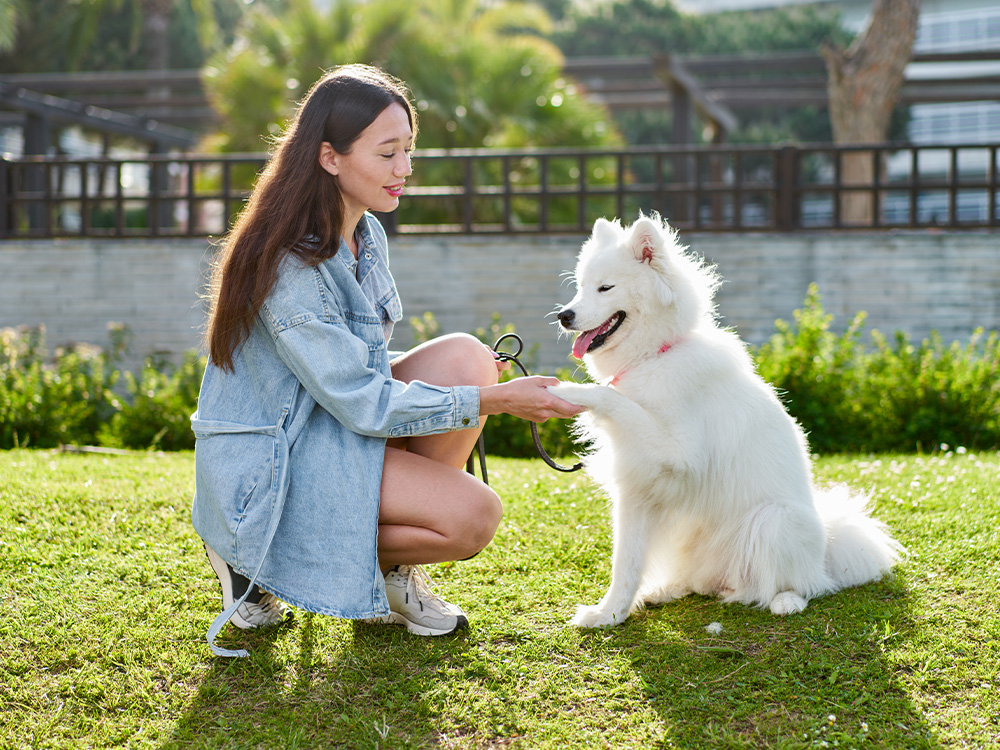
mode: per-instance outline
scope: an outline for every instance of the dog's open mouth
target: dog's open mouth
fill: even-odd
[[[580,333],[574,342],[572,353],[575,358],[580,359],[587,353],[594,351],[604,344],[609,337],[619,328],[626,318],[626,312],[618,311],[600,326],[594,329]]]

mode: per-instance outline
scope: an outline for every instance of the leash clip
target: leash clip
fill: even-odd
[[[531,375],[518,358],[524,347],[523,340],[515,333],[506,333],[499,338],[494,345],[493,351],[497,353],[499,361],[510,361],[517,365],[525,377]],[[554,461],[546,452],[541,444],[536,423],[530,421],[530,427],[536,450],[548,466],[558,471],[570,473],[582,469],[584,464],[580,461],[571,467],[562,466]],[[513,339],[516,343],[516,352],[505,352],[500,350],[501,344],[508,339]]]

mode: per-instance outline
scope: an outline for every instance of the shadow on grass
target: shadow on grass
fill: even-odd
[[[439,639],[415,638],[399,628],[354,623],[299,611],[291,622],[263,631],[237,632],[229,625],[218,640],[222,646],[247,648],[251,655],[243,659],[213,658],[199,688],[163,748],[427,747],[436,745],[440,727],[437,712],[424,697],[433,695],[439,667],[450,663],[452,650],[461,649],[462,635]]]
[[[910,639],[915,629],[904,579],[897,577],[814,600],[802,614],[782,618],[763,611],[696,596],[637,614],[608,640],[595,633],[584,637],[593,649],[611,649],[627,656],[641,681],[647,702],[663,719],[671,745],[682,747],[879,747],[934,748],[942,747],[900,683],[900,668],[892,662],[892,650]],[[714,635],[705,628],[712,623],[723,624],[723,632]]]
[[[904,578],[895,578],[814,600],[802,614],[781,618],[762,611],[695,596],[636,615],[615,631],[584,631],[518,618],[515,613],[473,629],[468,636],[419,639],[400,629],[359,624],[300,612],[294,624],[262,632],[223,631],[222,645],[247,647],[251,656],[242,660],[213,659],[164,748],[473,747],[496,745],[523,747],[573,747],[597,741],[598,746],[708,748],[904,747],[933,749],[942,747],[906,693],[899,651],[911,641],[916,627]],[[724,625],[720,635],[705,631],[712,621]]]

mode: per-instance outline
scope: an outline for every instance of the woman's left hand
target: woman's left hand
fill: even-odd
[[[498,372],[503,372],[510,369],[511,365],[510,360],[503,360],[499,359],[499,354],[487,345],[483,344],[490,352],[495,360]]]

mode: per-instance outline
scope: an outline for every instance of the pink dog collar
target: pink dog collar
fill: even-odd
[[[609,386],[613,387],[617,385],[622,377],[628,372],[628,368],[615,375],[608,384]],[[659,349],[657,353],[660,354],[667,352],[673,345],[669,343],[664,343]]]

